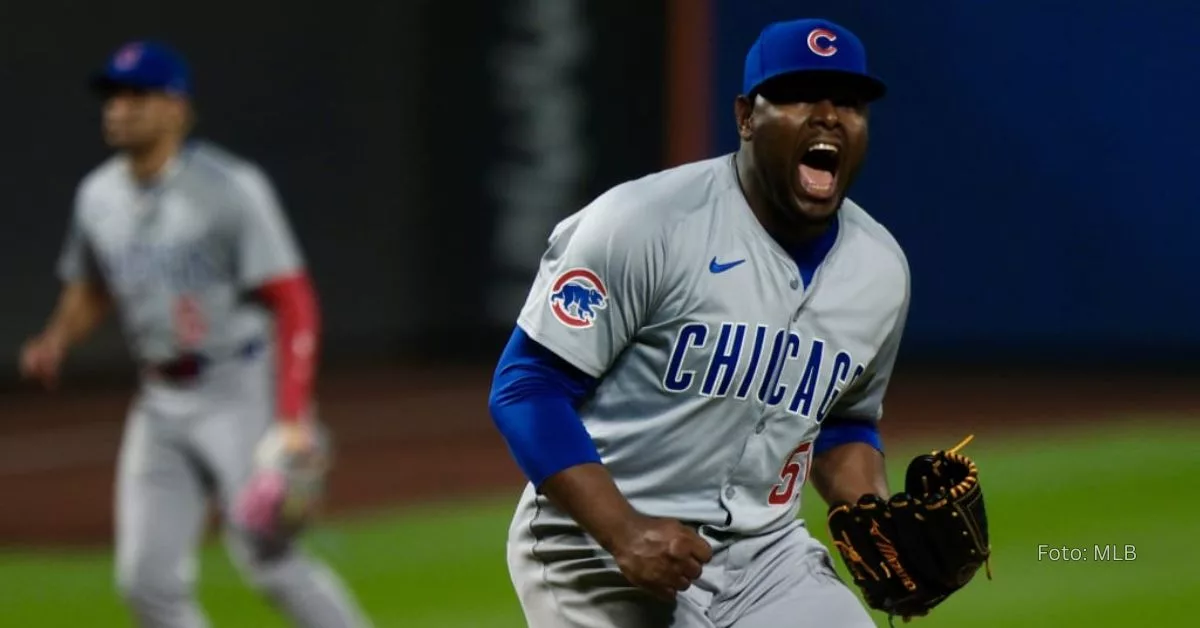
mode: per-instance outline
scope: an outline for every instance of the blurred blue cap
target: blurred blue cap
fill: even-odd
[[[768,80],[788,75],[834,74],[850,80],[868,102],[882,98],[886,92],[886,84],[868,72],[865,47],[859,38],[846,28],[827,20],[819,19],[802,19],[769,24],[762,32],[747,54],[745,61],[743,95],[752,95]]]
[[[112,55],[103,69],[92,77],[91,88],[100,93],[106,93],[122,87],[164,92],[187,97],[192,96],[192,83],[190,70],[182,55],[170,47],[160,43],[148,41],[135,41],[124,44]]]

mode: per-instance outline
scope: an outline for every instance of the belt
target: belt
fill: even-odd
[[[188,382],[199,377],[218,360],[202,353],[191,352],[186,353],[167,361],[148,364],[143,368],[145,374],[153,378],[176,383]],[[261,339],[253,339],[240,345],[231,357],[240,360],[247,360],[256,357],[265,344]]]

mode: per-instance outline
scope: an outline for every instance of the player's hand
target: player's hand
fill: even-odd
[[[643,588],[663,599],[672,600],[678,592],[688,589],[694,581],[700,577],[703,565],[712,559],[712,547],[694,530],[683,525],[676,520],[639,516],[627,528],[626,532],[615,545],[613,553],[621,572],[632,584]]]
[[[285,449],[291,455],[301,456],[313,453],[316,445],[316,436],[311,421],[304,419],[289,419],[280,421],[280,431]]]
[[[317,473],[322,472],[330,463],[325,437],[321,434],[315,421],[307,415],[297,419],[282,419],[277,423],[278,435],[282,448],[282,454],[288,461],[289,467],[298,470],[302,469]]]
[[[21,351],[19,368],[23,378],[36,380],[40,382],[48,389],[56,389],[58,382],[60,370],[66,348],[66,344],[59,335],[49,332],[45,332],[26,342]]]

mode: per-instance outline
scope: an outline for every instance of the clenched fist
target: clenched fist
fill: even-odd
[[[701,574],[703,565],[712,559],[712,548],[696,531],[683,525],[676,520],[639,516],[629,526],[614,546],[613,554],[622,573],[632,584],[643,588],[664,599],[673,599],[678,592],[686,590]]]

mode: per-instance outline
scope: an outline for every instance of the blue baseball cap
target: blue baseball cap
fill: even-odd
[[[135,41],[124,44],[112,55],[103,69],[92,77],[90,86],[99,93],[107,93],[114,89],[124,87],[164,92],[187,97],[192,96],[192,83],[190,69],[181,54],[164,44],[148,41]]]
[[[746,56],[744,72],[743,95],[752,95],[768,81],[782,76],[833,75],[848,80],[867,102],[883,98],[886,92],[886,84],[868,72],[865,47],[859,38],[846,28],[825,19],[801,19],[773,23],[764,28]]]

